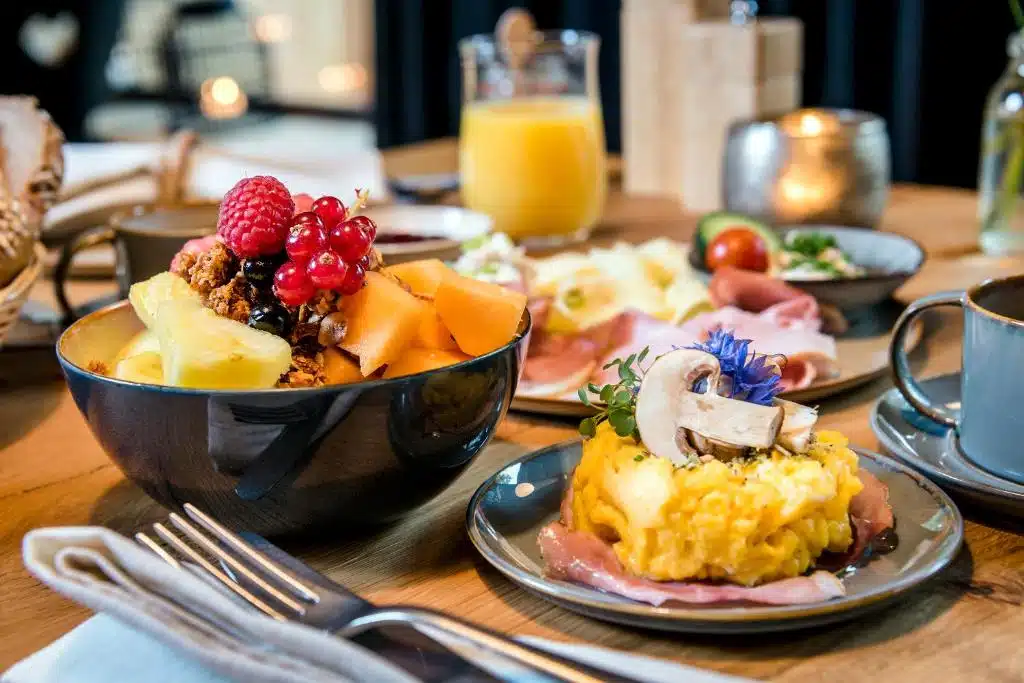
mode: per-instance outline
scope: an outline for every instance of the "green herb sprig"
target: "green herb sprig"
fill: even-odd
[[[810,258],[815,258],[823,251],[829,248],[837,248],[837,241],[833,235],[817,232],[811,232],[807,233],[794,233],[785,247],[787,251],[794,252]]]
[[[619,437],[632,437],[639,442],[640,438],[635,419],[636,397],[646,370],[641,365],[649,354],[649,347],[645,347],[639,354],[632,354],[624,359],[615,359],[605,365],[604,369],[617,368],[619,382],[599,387],[592,383],[578,391],[579,398],[585,405],[599,409],[598,413],[581,421],[579,428],[580,434],[587,438],[594,437],[598,424],[607,420]],[[596,396],[603,403],[603,407],[594,404],[588,393]]]

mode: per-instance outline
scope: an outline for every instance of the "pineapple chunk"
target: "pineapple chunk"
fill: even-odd
[[[114,378],[132,382],[151,384],[163,384],[163,376],[162,359],[159,351],[146,351],[127,357],[117,363],[114,372]]]
[[[169,301],[190,301],[199,302],[200,298],[198,293],[194,291],[184,279],[170,272],[162,272],[147,280],[132,285],[129,294],[129,299],[136,314],[148,329],[154,329],[156,325],[156,316],[160,304]]]
[[[218,315],[195,300],[165,301],[158,308],[156,317],[156,330],[159,337],[165,383],[174,386],[213,389],[256,389],[273,387],[282,374],[289,369],[291,361],[291,347],[284,339]]]
[[[154,331],[147,329],[134,336],[124,348],[118,354],[117,360],[125,359],[149,352],[155,352],[159,354],[160,350],[159,339]]]

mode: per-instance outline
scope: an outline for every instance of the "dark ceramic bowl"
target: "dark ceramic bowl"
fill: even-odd
[[[65,331],[57,345],[58,356],[73,398],[103,448],[131,481],[171,509],[190,501],[228,525],[271,536],[375,524],[399,519],[449,486],[490,440],[509,406],[519,378],[530,333],[530,314],[525,313],[515,340],[496,351],[450,367],[401,378],[319,388],[242,391],[198,390],[125,382],[92,371],[99,362],[108,366],[130,338],[144,328],[126,301],[86,315]]]
[[[829,304],[841,309],[852,309],[879,304],[889,299],[896,290],[920,270],[926,258],[923,248],[912,239],[900,235],[867,228],[843,226],[809,225],[797,227],[780,228],[779,233],[784,237],[790,233],[815,232],[834,236],[840,249],[847,254],[852,262],[865,268],[867,272],[863,276],[828,280],[809,280],[787,279],[787,283],[809,293],[822,303]],[[691,249],[690,262],[696,270],[710,277],[705,265],[699,259],[695,250]]]

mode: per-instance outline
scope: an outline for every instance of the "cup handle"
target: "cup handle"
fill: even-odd
[[[942,292],[919,299],[910,304],[896,322],[889,351],[890,362],[893,369],[895,385],[907,401],[920,413],[938,423],[954,428],[958,426],[956,415],[947,409],[935,403],[928,397],[912,374],[905,348],[905,340],[913,321],[927,309],[942,306],[952,306],[963,307],[963,291]]]
[[[65,325],[70,324],[77,316],[67,297],[66,288],[66,283],[72,261],[77,254],[83,250],[102,244],[115,242],[116,234],[113,228],[107,225],[95,227],[78,234],[64,246],[54,272],[54,293],[62,314],[62,318]]]

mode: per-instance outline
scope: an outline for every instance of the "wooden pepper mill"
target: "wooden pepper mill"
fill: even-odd
[[[790,18],[754,19],[755,3],[732,0],[625,0],[623,12],[623,140],[625,188],[630,192],[678,197],[688,211],[705,212],[722,208],[722,162],[728,126],[734,121],[788,112],[800,106],[802,62],[802,23]]]

